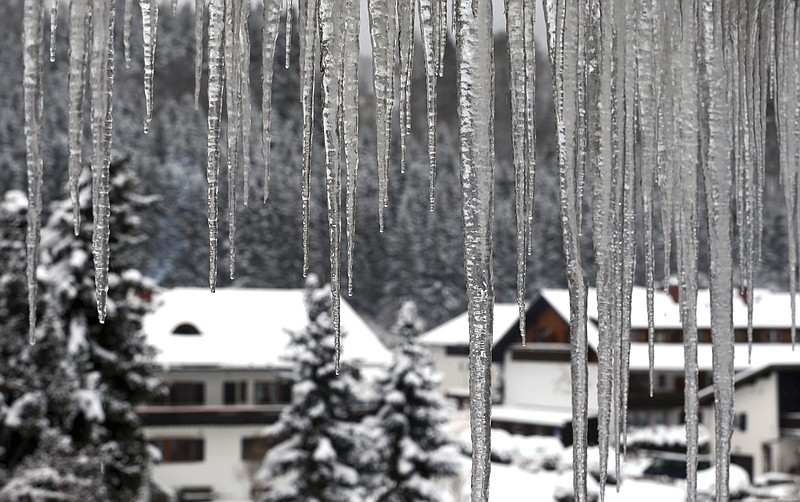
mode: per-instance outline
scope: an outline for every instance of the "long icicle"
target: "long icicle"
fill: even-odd
[[[722,23],[720,5],[711,0],[702,0],[699,10],[699,30],[700,80],[701,126],[703,130],[700,149],[706,189],[706,200],[708,215],[709,266],[711,282],[711,303],[714,380],[715,399],[714,403],[716,439],[715,445],[716,471],[716,495],[719,500],[727,500],[729,495],[729,474],[731,438],[733,430],[734,397],[733,374],[732,267],[731,209],[730,132],[726,126],[728,105],[724,71]]]
[[[225,0],[209,0],[209,24],[208,57],[209,70],[208,89],[208,133],[207,148],[208,152],[207,171],[207,202],[210,252],[209,257],[209,287],[212,292],[216,290],[217,274],[217,257],[219,226],[218,220],[219,214],[220,132],[222,117],[223,97],[225,82],[224,58],[225,34]]]
[[[426,86],[427,133],[429,172],[429,207],[433,211],[435,202],[436,156],[436,124],[437,118],[436,99],[437,68],[438,64],[437,51],[437,30],[435,12],[437,0],[418,0],[417,5],[422,43]]]
[[[385,210],[388,205],[388,186],[393,103],[394,105],[395,78],[398,38],[397,33],[398,23],[394,1],[378,0],[369,0],[369,22],[372,47],[373,71],[373,81],[376,104],[376,142],[379,188],[378,212],[379,216],[379,231],[383,232],[385,223],[384,218]]]
[[[94,228],[92,242],[92,249],[94,261],[97,310],[100,324],[105,321],[108,286],[110,218],[110,202],[109,198],[112,113],[112,93],[114,73],[113,35],[114,31],[114,4],[112,0],[101,0],[93,3],[92,24],[92,43],[90,73],[90,79],[92,94],[92,129],[93,143],[92,166],[92,189]]]
[[[343,57],[344,61],[342,89],[342,117],[341,134],[344,146],[346,169],[346,214],[348,295],[352,295],[354,286],[354,275],[353,271],[356,227],[356,205],[358,166],[359,158],[358,149],[359,127],[359,97],[358,74],[360,51],[359,46],[360,24],[360,0],[345,0],[345,24],[343,36]]]
[[[564,78],[565,75],[577,75],[578,32],[574,15],[577,11],[577,0],[558,0],[554,2],[545,2],[544,8],[548,34],[548,45],[553,75],[558,147],[560,199],[564,249],[570,298],[570,349],[572,384],[573,432],[573,473],[574,495],[576,502],[585,502],[587,498],[587,459],[586,442],[588,438],[588,375],[587,358],[588,352],[586,332],[587,288],[585,273],[581,264],[578,221],[577,213],[580,209],[577,199],[576,133],[577,129],[576,84],[573,78]]]
[[[342,33],[341,17],[333,13],[342,11],[342,0],[321,0],[319,6],[319,17],[322,103],[322,117],[324,134],[329,235],[330,255],[330,273],[331,305],[335,352],[335,373],[339,375],[341,349],[340,316],[341,197],[340,140],[339,128],[340,96],[337,87],[340,77],[339,65],[343,62],[340,44]]]
[[[90,31],[89,23],[89,0],[73,0],[70,6],[69,74],[68,72],[69,114],[68,139],[69,147],[69,191],[72,204],[73,228],[75,235],[79,234],[81,222],[79,195],[79,180],[82,163],[82,149],[84,122],[83,110],[84,106],[85,84],[87,68],[87,36]]]
[[[611,422],[613,369],[611,327],[613,309],[612,274],[611,260],[614,256],[611,249],[612,235],[612,171],[613,149],[610,123],[616,100],[615,88],[612,84],[612,41],[613,3],[603,4],[602,14],[600,1],[592,1],[588,10],[590,26],[587,31],[587,36],[595,37],[597,41],[595,53],[597,72],[588,77],[589,134],[589,156],[592,172],[592,214],[595,261],[597,265],[596,280],[598,323],[599,336],[598,343],[598,438],[600,470],[600,497],[604,500],[608,466],[608,453]],[[610,106],[598,107],[597,103],[609,103]]]
[[[414,7],[417,0],[397,0],[398,16],[398,34],[399,76],[399,100],[401,159],[400,163],[401,173],[405,173],[407,161],[406,145],[411,129],[411,96],[413,61],[414,45]]]
[[[41,222],[43,164],[42,155],[42,132],[43,98],[42,75],[43,0],[25,0],[24,5],[23,30],[23,78],[28,198],[27,229],[26,239],[28,300],[29,310],[29,340],[32,345],[35,341],[37,284],[36,272],[38,265]]]
[[[242,0],[242,4],[238,29],[240,48],[238,55],[238,66],[240,74],[239,98],[240,104],[240,118],[243,172],[243,206],[249,206],[250,188],[251,146],[252,108],[250,70],[251,44],[249,28],[249,19],[251,8],[251,0]]]
[[[317,45],[317,0],[301,0],[300,18],[302,27],[301,33],[300,58],[300,80],[302,89],[301,100],[303,115],[303,132],[301,184],[302,219],[303,266],[302,271],[304,278],[307,274],[309,265],[309,230],[310,208],[311,160],[313,138],[314,108],[314,93],[315,73],[318,58]]]
[[[226,164],[227,168],[227,204],[229,251],[229,278],[234,280],[236,261],[236,218],[237,214],[236,201],[236,173],[238,166],[238,156],[241,114],[241,101],[240,91],[241,75],[239,69],[239,54],[241,47],[239,36],[239,25],[243,0],[227,0],[225,28],[225,72],[226,84],[227,140]]]
[[[678,39],[676,63],[678,73],[681,77],[675,90],[678,94],[676,115],[679,119],[676,125],[677,143],[683,145],[678,155],[679,176],[687,188],[676,192],[680,202],[675,205],[676,239],[676,254],[681,281],[679,302],[681,311],[681,320],[684,331],[684,360],[685,376],[684,409],[686,418],[687,470],[687,501],[692,502],[696,500],[697,485],[698,425],[699,420],[698,407],[697,336],[697,284],[698,228],[697,189],[699,163],[696,153],[699,148],[698,115],[691,112],[698,107],[698,66],[694,56],[697,42],[696,0],[683,0],[681,23],[684,29],[684,36]]]
[[[470,331],[470,417],[473,452],[471,498],[473,502],[488,502],[491,452],[491,354],[494,298],[492,270],[492,232],[494,185],[494,138],[493,123],[494,101],[494,71],[492,25],[492,6],[490,0],[478,0],[477,9],[473,11],[473,0],[459,0],[456,5],[456,42],[458,66],[458,90],[460,127],[460,151],[463,219],[465,240],[464,257]]]
[[[271,136],[270,129],[271,125],[272,93],[273,66],[280,19],[280,6],[278,0],[266,0],[264,4],[262,23],[262,72],[261,76],[262,92],[262,156],[264,167],[264,179],[263,200],[265,204],[269,198],[270,180],[269,162],[271,143]]]
[[[528,142],[530,138],[528,127],[528,97],[532,90],[527,88],[528,70],[526,59],[528,55],[525,35],[528,30],[526,24],[529,20],[525,13],[525,2],[521,0],[505,0],[508,53],[509,57],[512,124],[512,149],[515,174],[516,259],[517,263],[517,301],[519,317],[519,329],[522,345],[526,344],[525,321],[526,312],[525,299],[525,283],[527,267],[527,245],[529,218],[529,153]]]

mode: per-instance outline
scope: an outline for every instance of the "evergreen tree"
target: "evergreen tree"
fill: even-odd
[[[354,366],[342,361],[339,376],[335,372],[334,334],[330,312],[330,293],[327,287],[319,288],[315,277],[311,276],[307,282],[306,305],[309,322],[304,330],[290,334],[293,351],[288,358],[292,368],[292,402],[282,411],[279,421],[268,429],[268,436],[278,443],[267,454],[257,477],[258,482],[269,485],[261,500],[265,502],[270,501],[344,502],[365,499],[366,492],[362,475],[371,461],[366,444],[368,440],[359,419],[359,413],[363,412],[365,401],[360,390],[360,373]]]
[[[127,159],[112,165],[110,200],[113,208],[110,223],[110,245],[112,260],[109,273],[109,288],[105,324],[100,324],[98,319],[92,258],[92,213],[91,190],[86,175],[80,195],[81,223],[78,236],[74,235],[71,202],[67,200],[56,202],[42,233],[42,271],[44,296],[48,298],[49,315],[60,320],[65,330],[67,354],[76,368],[82,393],[80,402],[95,423],[74,434],[77,449],[99,445],[96,455],[102,466],[103,483],[107,488],[110,500],[121,501],[136,500],[149,483],[148,471],[150,460],[141,422],[133,409],[154,397],[160,385],[153,362],[153,348],[147,345],[142,328],[143,316],[151,310],[155,285],[135,269],[148,238],[138,214],[155,199],[138,194],[136,182],[127,170]]]
[[[0,339],[0,360],[4,361],[0,376],[0,501],[98,500],[106,498],[96,447],[82,439],[88,435],[92,437],[97,417],[91,413],[89,395],[81,387],[76,368],[68,352],[63,325],[50,304],[51,298],[41,294],[39,300],[40,321],[37,327],[37,344],[30,345],[27,338],[28,326],[25,243],[27,200],[20,191],[9,191],[0,205],[0,329],[4,335]]]
[[[417,340],[423,328],[414,302],[406,302],[401,308],[394,331],[399,343],[394,352],[393,361],[386,376],[379,381],[380,406],[376,415],[370,419],[379,435],[378,450],[381,454],[381,473],[378,477],[376,502],[433,502],[441,500],[441,487],[437,485],[437,480],[457,474],[457,466],[452,460],[457,455],[451,441],[440,427],[447,421],[443,402],[436,390],[437,382],[432,375],[432,360]]]

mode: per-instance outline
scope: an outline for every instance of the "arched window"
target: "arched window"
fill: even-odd
[[[201,333],[198,328],[194,325],[190,323],[182,323],[177,326],[173,329],[172,334],[177,335],[200,335]]]

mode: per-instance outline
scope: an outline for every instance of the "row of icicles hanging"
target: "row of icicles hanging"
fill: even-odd
[[[587,500],[588,386],[586,324],[587,280],[581,264],[582,201],[586,180],[590,180],[600,336],[598,394],[602,495],[612,431],[618,472],[626,422],[630,310],[634,272],[636,207],[642,207],[652,394],[654,261],[654,197],[659,196],[665,247],[664,276],[669,277],[671,238],[675,236],[686,363],[687,491],[690,501],[696,497],[697,425],[697,330],[696,326],[698,181],[706,184],[712,304],[718,501],[726,499],[733,404],[733,356],[732,319],[733,257],[731,201],[735,209],[742,288],[752,289],[759,260],[767,101],[774,98],[788,226],[790,290],[796,290],[798,160],[800,153],[800,46],[796,3],[788,0],[636,0],[543,0],[549,57],[554,79],[564,245],[571,302],[571,346],[575,500]],[[443,73],[444,49],[449,33],[454,37],[457,54],[465,260],[470,328],[470,393],[473,446],[472,501],[487,501],[489,485],[493,284],[491,267],[494,166],[494,63],[491,0],[452,0],[448,26],[448,0],[368,0],[376,117],[380,231],[388,202],[389,150],[394,108],[399,110],[401,171],[406,167],[406,140],[410,130],[410,87],[415,43],[421,42],[426,88],[431,210],[436,170],[436,81]],[[303,274],[308,270],[310,178],[315,85],[321,86],[330,239],[331,287],[338,369],[342,198],[345,202],[348,293],[352,294],[358,140],[358,88],[360,0],[324,0],[266,0],[262,10],[262,145],[264,177],[263,202],[269,195],[270,105],[273,58],[282,56],[289,67],[292,29],[299,31],[301,99],[303,119],[301,186],[303,229]],[[250,0],[195,0],[196,85],[195,104],[199,106],[206,6],[208,13],[208,208],[211,291],[216,284],[222,111],[226,102],[227,200],[231,278],[235,270],[236,175],[242,163],[244,205],[248,204],[251,159]],[[109,258],[109,171],[111,150],[115,9],[114,0],[71,0],[69,6],[69,184],[77,233],[79,227],[78,190],[87,78],[91,97],[91,123],[95,277],[99,320],[104,322]],[[520,332],[525,333],[526,256],[534,244],[532,229],[535,159],[535,6],[528,0],[505,0],[512,115]],[[33,343],[43,167],[41,149],[44,0],[24,0],[24,88],[29,207],[27,244],[31,339]],[[145,132],[152,118],[154,69],[159,8],[157,0],[140,0],[144,46]],[[133,0],[124,0],[123,39],[125,61],[129,63]],[[50,60],[54,60],[59,0],[50,0]],[[286,52],[281,56],[275,50],[282,16],[285,21]],[[748,320],[752,321],[753,295],[748,295]]]

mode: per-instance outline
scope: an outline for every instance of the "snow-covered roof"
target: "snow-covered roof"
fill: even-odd
[[[492,405],[491,417],[493,421],[508,422],[536,425],[560,427],[572,422],[572,410],[568,408],[533,406]]]
[[[790,294],[754,289],[753,327],[766,329],[775,328],[788,329],[791,325]],[[734,363],[736,371],[761,367],[767,364],[800,362],[800,354],[791,350],[791,343],[759,343],[753,345],[752,362],[748,361],[748,344],[735,344]],[[679,304],[662,290],[656,290],[654,297],[654,320],[656,329],[682,329]],[[661,371],[684,371],[684,349],[682,343],[655,343],[654,367]],[[631,312],[631,329],[648,329],[646,297],[646,288],[635,286],[632,293]],[[568,289],[543,289],[540,294],[563,319],[568,322],[570,310]],[[597,326],[597,297],[595,288],[589,288],[587,306],[588,316],[591,321],[587,326],[587,337],[590,346],[596,349],[599,338]],[[649,369],[649,344],[632,342],[630,356],[630,370],[641,371]],[[711,325],[710,314],[710,290],[699,290],[697,304],[697,320],[699,329],[709,329]],[[733,319],[735,329],[747,329],[747,304],[741,296],[733,294]],[[713,369],[711,344],[703,343],[698,345],[698,366],[701,371]]]
[[[465,312],[460,315],[423,334],[420,338],[420,342],[425,345],[436,346],[469,345],[469,331],[468,314]],[[493,331],[493,347],[505,332],[518,322],[519,312],[517,304],[505,303],[497,303],[494,308]]]
[[[782,359],[777,358],[770,362],[755,364],[754,358],[754,364],[739,372],[734,377],[734,385],[745,384],[754,380],[760,376],[765,375],[774,370],[796,370],[800,369],[800,357],[789,349],[789,355]],[[698,395],[702,402],[708,403],[714,395],[714,389],[713,385],[699,390]]]
[[[753,323],[754,329],[788,329],[791,325],[790,294],[762,289],[754,289],[753,294],[754,306]],[[800,354],[791,350],[791,345],[786,343],[758,343],[753,345],[752,362],[748,362],[748,344],[735,344],[735,364],[736,371],[777,363],[800,363]],[[468,318],[466,312],[422,335],[421,340],[423,344],[445,346],[464,345],[468,343]],[[679,304],[666,292],[658,288],[654,295],[654,321],[657,329],[682,329]],[[655,343],[655,369],[662,371],[682,371],[684,367],[683,343]],[[517,325],[518,313],[516,304],[501,304],[495,304],[493,345],[499,341],[504,333]],[[569,292],[565,289],[542,289],[538,294],[565,322],[569,322],[570,308]],[[632,292],[631,315],[631,328],[636,329],[647,329],[646,287],[635,286]],[[599,341],[596,288],[589,288],[587,306],[588,316],[591,322],[587,323],[587,336],[589,345],[596,350]],[[630,368],[635,372],[649,369],[648,344],[633,342],[631,346]],[[697,311],[698,329],[709,329],[711,324],[710,315],[710,292],[706,289],[698,291]],[[747,304],[739,294],[733,294],[733,317],[735,329],[747,328]],[[703,343],[698,345],[698,365],[700,370],[712,370],[712,344]]]
[[[789,328],[792,323],[790,303],[792,294],[781,292],[774,292],[764,289],[753,289],[753,296],[754,309],[753,314],[753,328]],[[681,329],[680,306],[670,295],[659,288],[654,293],[654,322],[657,329]],[[631,302],[631,328],[636,329],[648,329],[647,311],[646,287],[633,286]],[[542,289],[541,295],[565,321],[569,319],[569,294],[567,289]],[[706,289],[698,290],[697,309],[697,328],[706,329],[711,327],[710,310],[710,291]],[[735,293],[732,298],[734,328],[747,328],[747,304],[739,294]],[[596,322],[598,317],[596,288],[590,288],[588,292],[587,305],[588,317]],[[800,305],[800,296],[797,303]]]
[[[734,347],[734,371],[757,368],[773,364],[800,364],[800,351],[792,351],[791,344],[779,343],[765,343],[753,344],[751,362],[748,362],[748,345],[744,343],[737,343]],[[654,367],[660,371],[684,371],[684,348],[682,343],[656,343],[654,350]],[[649,369],[648,343],[632,343],[630,357],[630,371],[643,371]],[[702,371],[709,371],[713,369],[712,358],[712,343],[700,343],[698,347],[698,369]]]
[[[289,339],[287,331],[300,331],[308,322],[304,301],[304,289],[256,289],[222,288],[213,293],[204,288],[174,288],[159,294],[157,310],[145,318],[144,327],[148,342],[157,348],[156,362],[166,366],[205,366],[227,368],[260,368],[286,366],[280,357],[285,354]],[[366,366],[389,364],[392,355],[365,322],[344,299],[341,305],[342,347],[342,359]],[[172,334],[180,325],[195,327],[200,335]]]

